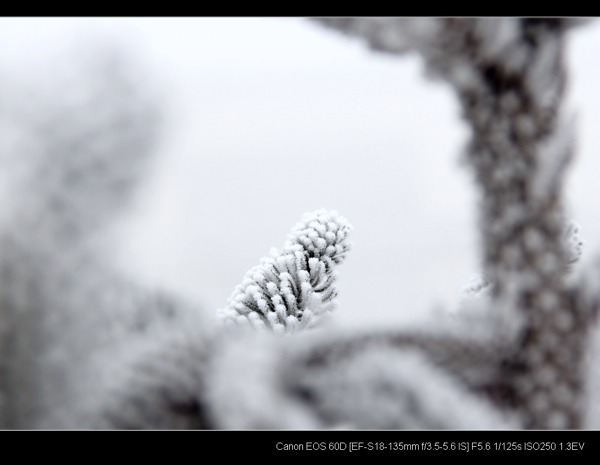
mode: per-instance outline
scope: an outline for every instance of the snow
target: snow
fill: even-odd
[[[573,146],[575,144],[575,119],[572,115],[570,118],[561,119],[558,131],[550,137],[543,141],[539,149],[539,156],[540,158],[539,169],[533,184],[533,195],[543,200],[557,183],[560,178],[565,167],[573,155]]]
[[[319,306],[305,285],[309,279],[333,293],[332,282],[322,278],[328,266],[345,262],[336,285],[340,292],[339,324],[359,326],[401,324],[424,317],[438,299],[447,309],[467,276],[478,267],[472,186],[456,162],[465,131],[458,117],[456,102],[446,87],[423,80],[422,63],[413,57],[390,58],[372,55],[305,22],[288,20],[214,21],[186,22],[195,33],[215,40],[184,41],[181,36],[158,45],[158,37],[172,21],[106,21],[102,27],[130,28],[167,73],[167,133],[159,148],[157,163],[121,230],[116,231],[115,259],[132,275],[152,285],[169,288],[202,304],[208,316],[225,304],[227,295],[235,288],[226,319],[256,326],[266,325],[257,315],[274,306],[265,319],[277,333],[301,328],[298,301],[310,302],[302,317],[308,321],[319,316]],[[358,355],[359,374],[350,363],[313,381],[327,393],[321,408],[340,417],[344,424],[385,425],[397,418],[384,395],[375,403],[372,417],[361,417],[362,409],[343,388],[349,379],[365,400],[384,383],[403,399],[402,409],[426,427],[483,427],[505,423],[484,405],[480,405],[418,353],[398,355],[393,349],[381,348]],[[271,352],[279,343],[265,342],[265,350],[246,350],[242,342],[225,349],[215,368],[214,405],[226,425],[309,427],[322,424],[295,399],[282,394],[277,376],[281,369]],[[583,110],[580,160],[573,171],[569,202],[575,217],[590,233],[590,248],[598,250],[599,225],[595,205],[597,161],[584,158],[598,144],[593,135],[597,80],[584,85],[576,79],[571,87]],[[291,260],[278,260],[276,250],[265,263],[276,266],[281,286],[266,284],[275,274],[272,269],[251,268],[265,249],[281,242],[288,227],[301,213],[324,203],[341,209],[354,223],[352,254],[346,246],[346,229],[339,227],[339,217],[292,230],[283,248]],[[436,36],[435,22],[424,18],[403,34],[380,37],[390,48],[404,50],[407,40],[430,47],[429,39]],[[597,75],[593,58],[584,51],[593,49],[600,31],[596,25],[574,35],[583,39],[573,57],[575,73]],[[560,147],[541,151],[550,162],[536,181],[538,197],[543,198],[569,154]],[[498,43],[486,42],[489,55],[502,54],[513,32],[501,23]],[[244,397],[226,382],[239,372],[256,388]],[[13,67],[17,55],[4,51],[0,57],[0,69],[30,71],[31,63]],[[294,273],[299,264],[298,247],[305,247],[324,260],[309,259],[306,270]],[[24,34],[28,60],[33,61],[45,49]],[[570,262],[581,254],[581,242],[568,233]],[[550,270],[557,267],[557,256],[541,253],[540,268]],[[452,79],[462,87],[476,85],[469,73],[454,73]],[[528,249],[539,252],[542,238],[534,232],[525,236]],[[11,20],[0,34],[9,35],[32,25]],[[506,208],[502,224],[518,222],[523,210]],[[561,331],[573,326],[568,314],[557,313],[555,324]],[[459,412],[451,406],[471,404],[473,416],[461,423]],[[471,285],[471,298],[492,290],[486,281]],[[522,258],[521,250],[507,249],[507,261],[517,266]],[[485,311],[479,320],[490,322],[484,299],[467,304]],[[541,307],[554,307],[556,294],[542,294]],[[551,411],[550,425],[562,426],[567,419]],[[561,342],[552,332],[542,341],[551,347]],[[551,103],[557,89],[538,95],[541,101]],[[594,299],[598,281],[590,281],[587,299]],[[540,58],[537,81],[552,54]],[[532,287],[536,277],[523,272],[521,281]],[[553,375],[542,371],[538,379],[549,384]],[[438,383],[446,387],[441,394],[428,386]],[[250,268],[251,272],[236,289],[240,276]],[[549,399],[541,399],[537,409],[545,410]],[[256,309],[245,304],[246,295],[253,299]],[[559,140],[568,146],[572,131]],[[43,74],[28,72],[29,81]],[[207,37],[197,26],[207,25]],[[571,400],[568,388],[562,402]],[[172,59],[165,50],[177,50]],[[545,356],[531,351],[530,358]],[[529,122],[520,122],[525,133]]]

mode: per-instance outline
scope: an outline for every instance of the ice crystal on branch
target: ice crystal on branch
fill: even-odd
[[[341,263],[350,247],[348,236],[352,228],[345,218],[335,212],[322,209],[304,215],[302,221],[295,225],[281,250],[273,249],[268,256],[262,259],[259,264],[248,271],[241,284],[236,287],[228,302],[228,306],[218,312],[218,318],[225,324],[249,325],[255,328],[267,327],[277,332],[293,332],[302,328],[312,327],[335,308],[338,291],[334,284],[336,279],[335,266]]]

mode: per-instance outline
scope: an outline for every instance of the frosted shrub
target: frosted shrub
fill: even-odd
[[[311,331],[336,307],[336,269],[350,249],[350,224],[335,211],[319,210],[308,214],[294,227],[281,248],[273,250],[245,275],[218,316],[219,327],[212,327],[197,309],[178,298],[140,288],[110,268],[88,242],[121,204],[121,194],[129,192],[150,149],[156,120],[127,75],[112,72],[128,68],[113,66],[87,77],[81,90],[95,105],[91,116],[64,95],[47,99],[40,111],[0,113],[0,123],[17,126],[17,137],[0,145],[2,158],[16,160],[14,186],[25,195],[5,216],[0,239],[0,428],[338,428],[597,428],[600,423],[598,309],[600,305],[600,257],[582,270],[573,270],[583,248],[575,223],[564,223],[562,188],[565,170],[573,155],[573,127],[563,110],[563,92],[567,78],[563,57],[565,34],[579,21],[553,18],[329,18],[317,22],[363,40],[375,51],[397,54],[418,51],[430,76],[445,80],[455,90],[471,134],[465,155],[478,187],[481,242],[481,272],[466,288],[457,310],[418,327],[363,331],[354,329]],[[391,293],[388,304],[392,311],[399,304]],[[295,333],[281,338],[273,333]],[[30,183],[43,180],[32,190]]]

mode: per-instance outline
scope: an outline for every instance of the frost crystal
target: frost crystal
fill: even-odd
[[[227,307],[218,312],[218,319],[228,325],[234,324],[249,325],[255,328],[267,327],[276,332],[294,332],[302,328],[313,327],[325,316],[335,308],[335,299],[338,292],[334,284],[336,279],[335,267],[343,261],[350,246],[348,236],[352,228],[347,220],[335,212],[322,209],[304,215],[302,221],[295,225],[281,250],[275,249],[256,266],[247,272],[241,284],[237,286],[228,301]]]

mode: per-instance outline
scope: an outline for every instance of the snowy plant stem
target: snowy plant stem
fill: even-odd
[[[522,67],[512,70],[502,60],[485,62],[485,56],[477,56],[478,37],[466,28],[465,35],[472,42],[473,58],[479,61],[480,85],[458,91],[464,113],[474,132],[467,152],[481,191],[481,225],[486,275],[495,283],[493,298],[498,307],[508,306],[517,309],[524,323],[513,358],[506,366],[506,375],[511,381],[515,402],[524,416],[525,426],[535,428],[575,428],[580,426],[581,412],[577,402],[582,392],[582,355],[585,342],[585,322],[579,315],[565,283],[565,252],[562,240],[562,214],[561,197],[563,168],[571,154],[570,141],[561,141],[561,111],[562,95],[566,77],[562,61],[563,33],[560,23],[548,20],[520,20],[522,38],[516,44],[527,59]]]
[[[521,413],[524,426],[531,428],[576,428],[581,426],[582,371],[583,351],[587,342],[585,311],[576,303],[566,283],[567,252],[562,239],[563,223],[561,198],[564,169],[572,155],[571,139],[561,111],[566,75],[562,59],[565,29],[575,22],[568,19],[498,18],[490,19],[461,18],[333,18],[319,21],[344,32],[365,39],[373,49],[393,53],[416,50],[423,55],[429,72],[448,81],[458,94],[464,117],[472,128],[472,138],[467,147],[468,160],[473,168],[481,196],[480,213],[483,263],[486,275],[494,284],[492,303],[498,312],[506,312],[508,317],[521,323],[512,355],[502,365],[501,383],[509,388],[504,403]]]
[[[336,265],[343,262],[350,247],[348,236],[352,228],[348,222],[335,211],[321,209],[304,215],[303,219],[294,227],[282,249],[273,249],[268,257],[263,258],[259,264],[248,271],[242,283],[235,288],[226,308],[219,310],[218,318],[224,325],[243,325],[255,328],[268,328],[276,332],[293,332],[319,324],[336,306]]]

